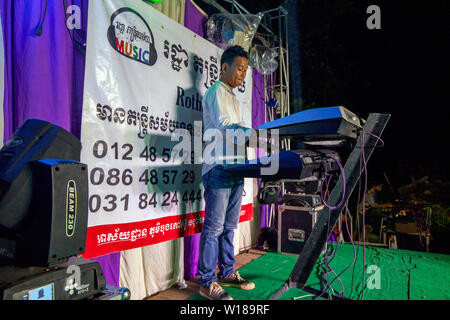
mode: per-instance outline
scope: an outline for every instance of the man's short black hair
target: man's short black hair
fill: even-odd
[[[237,45],[235,45],[227,48],[223,53],[221,57],[221,66],[225,63],[229,64],[230,66],[233,62],[235,57],[244,57],[248,59],[248,52],[244,50],[241,46]]]

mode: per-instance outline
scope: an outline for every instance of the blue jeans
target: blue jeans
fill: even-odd
[[[199,283],[204,287],[209,287],[211,283],[217,281],[217,277],[220,279],[226,278],[230,275],[235,272],[233,267],[236,262],[234,256],[234,247],[233,243],[234,231],[238,226],[244,185],[244,179],[232,176],[225,172],[222,166],[216,166],[204,175],[202,177],[204,188],[205,210],[205,219],[200,239],[199,251],[198,272],[200,276]],[[216,278],[215,272],[217,261],[219,266],[219,272]]]

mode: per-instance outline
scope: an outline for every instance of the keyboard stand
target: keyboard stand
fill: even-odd
[[[344,168],[345,180],[345,191],[343,204],[339,208],[332,210],[325,206],[316,223],[288,279],[283,286],[269,300],[276,300],[291,288],[305,289],[307,281],[329,237],[345,206],[360,178],[364,170],[364,166],[362,161],[361,134],[359,134],[357,142],[346,162]],[[365,132],[372,133],[380,138],[390,117],[390,114],[386,114],[370,113],[366,123],[363,128]],[[343,196],[343,180],[341,175],[337,183],[333,189],[327,201],[328,205],[333,207],[340,203]],[[369,134],[364,134],[364,152],[366,165],[377,144],[378,139]]]

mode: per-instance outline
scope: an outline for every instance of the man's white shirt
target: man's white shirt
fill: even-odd
[[[203,110],[203,120],[204,138],[206,146],[203,152],[202,176],[214,167],[218,165],[234,162],[244,163],[245,159],[245,147],[241,142],[238,146],[236,151],[231,151],[229,146],[233,146],[235,140],[232,135],[236,134],[238,136],[243,134],[249,130],[249,128],[244,127],[244,123],[240,103],[233,92],[221,81],[219,80],[207,90],[202,100]],[[238,139],[237,141],[243,141]]]

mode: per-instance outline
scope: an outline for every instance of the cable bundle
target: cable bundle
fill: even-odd
[[[338,292],[338,297],[340,298],[344,297],[344,286],[340,276],[354,265],[357,257],[357,252],[348,225],[348,218],[349,214],[348,203],[347,201],[344,208],[346,229],[354,252],[354,258],[350,265],[338,274],[331,268],[330,263],[336,255],[337,250],[339,246],[339,240],[342,234],[342,220],[340,220],[339,231],[335,249],[332,245],[323,256],[321,262],[322,267],[324,271],[322,278],[325,285],[320,295],[315,298],[315,300],[319,299],[330,288],[332,292],[336,291],[330,286],[337,278],[340,283],[342,290]],[[364,134],[366,133],[374,137],[382,143],[384,147],[384,141],[379,137],[371,133],[362,131],[361,138],[361,159],[364,165],[364,184],[362,217],[363,249],[364,250],[363,257],[363,266],[362,289],[361,301],[364,297],[365,279],[365,202],[365,198],[367,191],[367,183],[368,179],[367,166],[364,149]],[[333,176],[333,174],[328,175],[323,179],[321,187],[321,197],[323,204],[331,210],[339,209],[343,204],[346,190],[345,189],[346,182],[345,181],[345,175],[343,167],[339,160],[331,156],[338,164],[340,168],[343,181],[343,193],[342,198],[339,204],[335,206],[332,206],[326,203],[325,195],[326,197],[330,183]],[[334,279],[329,283],[326,276],[331,273],[335,275]],[[326,185],[325,193],[323,193],[323,186],[324,182]],[[358,196],[358,205],[359,201],[359,191]],[[333,295],[329,294],[329,298]],[[359,228],[359,222],[358,224],[358,230]]]

